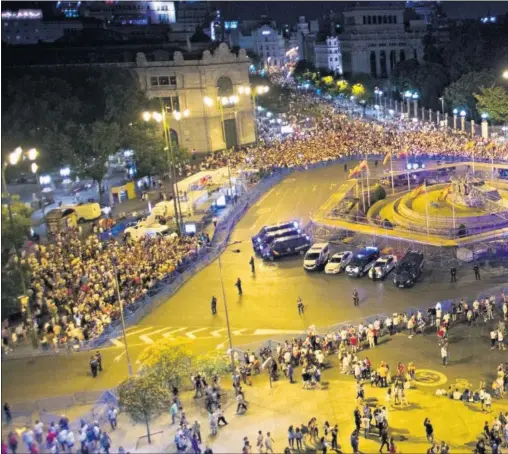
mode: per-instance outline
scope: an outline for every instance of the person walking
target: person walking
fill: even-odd
[[[269,452],[273,454],[273,448],[272,444],[274,441],[271,437],[271,436],[270,432],[267,432],[265,440],[265,446],[267,454]]]
[[[101,355],[99,351],[97,351],[95,355],[95,357],[97,362],[98,370],[99,372],[103,371],[102,364],[102,359]]]
[[[261,453],[263,453],[263,442],[264,438],[263,434],[261,430],[259,430],[256,442],[256,447],[258,448],[258,452]]]
[[[350,437],[350,443],[353,450],[353,453],[355,454],[359,453],[359,437],[358,430],[355,429],[352,433]]]
[[[108,411],[108,419],[110,423],[111,428],[113,431],[116,430],[117,426],[117,419],[118,411],[115,407],[111,406],[110,405],[110,409]]]
[[[441,351],[442,365],[445,366],[448,364],[448,349],[447,344],[443,344],[441,347]]]
[[[293,367],[291,363],[289,363],[287,369],[288,378],[290,383],[293,384],[295,382],[293,378],[294,371]]]
[[[298,313],[299,315],[303,315],[304,313],[304,305],[302,300],[301,297],[298,297],[297,302]]]
[[[449,282],[453,283],[456,282],[456,277],[457,271],[456,267],[452,267],[450,270],[451,281]]]
[[[255,274],[255,263],[254,258],[252,255],[249,262],[249,264],[251,268],[251,273],[254,274]]]
[[[3,407],[4,414],[6,421],[6,425],[10,424],[12,420],[12,416],[10,404],[6,402]]]
[[[236,282],[235,285],[236,286],[238,291],[238,295],[241,296],[243,294],[242,285],[241,279],[238,277]]]
[[[475,280],[481,280],[480,272],[479,267],[476,263],[473,268],[475,275]]]
[[[211,305],[211,309],[212,315],[216,315],[217,313],[217,300],[215,296],[212,296]]]
[[[388,433],[386,428],[384,428],[381,430],[380,439],[381,445],[379,451],[381,454],[383,451],[383,449],[385,445],[389,452],[390,447]]]
[[[430,444],[433,444],[434,442],[434,432],[433,427],[429,418],[425,418],[423,425],[424,425],[426,434],[426,437]]]
[[[335,424],[331,431],[331,449],[336,451],[339,449],[338,440],[338,435],[339,431],[338,426],[339,425]]]
[[[354,288],[353,293],[353,300],[354,306],[359,306],[359,300],[360,302],[359,295],[359,294],[356,288],[355,290]]]

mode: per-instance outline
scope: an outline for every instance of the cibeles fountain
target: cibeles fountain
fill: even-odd
[[[355,221],[352,217],[336,216],[339,194],[346,194],[347,198],[355,198],[355,181],[348,180],[349,192],[344,190],[345,184],[313,217],[313,222],[322,226],[354,230],[367,234],[417,241],[437,245],[456,246],[470,241],[508,238],[508,180],[490,178],[494,173],[492,167],[476,163],[476,173],[471,173],[472,163],[459,163],[454,165],[455,172],[446,183],[439,183],[429,177],[425,184],[413,185],[410,189],[400,190],[373,204],[367,211],[367,224],[365,220]]]

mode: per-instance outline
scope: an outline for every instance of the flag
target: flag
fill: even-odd
[[[426,191],[426,187],[425,183],[423,183],[413,190],[411,194],[411,197],[415,197],[422,193]]]
[[[361,173],[361,170],[359,164],[349,171],[349,178],[353,178],[357,176]]]
[[[387,164],[386,163],[392,158],[392,152],[388,152],[385,156],[383,162],[383,166]]]
[[[465,146],[465,150],[469,150],[473,149],[475,145],[475,141],[472,141],[468,142]]]
[[[368,169],[368,165],[367,160],[363,160],[359,165],[359,167],[360,171],[366,169]]]
[[[401,158],[409,156],[408,155],[408,147],[405,147],[403,150],[398,153],[397,158]]]
[[[486,150],[490,150],[494,148],[495,148],[496,144],[495,146],[495,142],[490,142],[485,148]]]
[[[452,185],[448,185],[443,191],[443,199],[446,199],[449,194],[451,191]]]

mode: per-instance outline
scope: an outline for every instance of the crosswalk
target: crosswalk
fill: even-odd
[[[215,339],[219,340],[228,336],[227,328],[205,327],[148,326],[144,327],[135,326],[126,329],[126,336],[128,344],[141,344],[150,345],[161,339],[168,339],[176,342],[174,343],[190,342],[208,339]],[[231,329],[232,336],[265,336],[281,334],[298,334],[302,331],[296,330],[262,329],[252,329],[243,328],[239,329]],[[123,335],[119,337],[110,341],[112,345],[118,347],[124,347]]]

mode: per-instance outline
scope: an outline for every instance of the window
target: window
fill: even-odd
[[[160,76],[159,79],[159,85],[169,85],[169,77],[165,76]]]
[[[153,86],[158,86],[158,78],[156,77],[150,77],[150,85]]]
[[[377,16],[373,16],[373,24],[376,24],[377,22]]]
[[[169,79],[170,85],[175,85],[176,87],[177,83],[176,76],[170,76]]]
[[[371,16],[368,16],[367,20],[368,18],[368,24],[371,24]]]
[[[179,97],[178,96],[175,96],[171,97],[161,98],[167,112],[180,111]]]
[[[394,22],[396,25],[397,21],[397,16],[393,16]]]
[[[366,24],[367,23],[366,18],[366,16],[363,16],[363,24]]]

